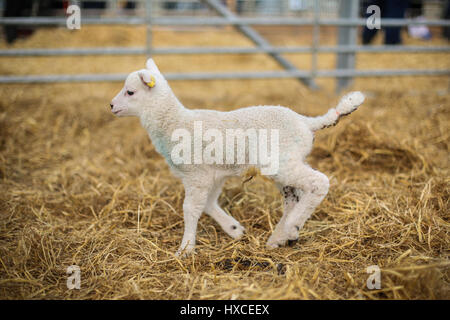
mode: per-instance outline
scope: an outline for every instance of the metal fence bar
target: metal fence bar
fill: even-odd
[[[256,31],[248,25],[237,25],[238,30],[240,31],[254,43],[258,46],[262,48],[266,48],[271,47],[270,43],[262,36]],[[227,19],[235,19],[238,17],[221,3],[216,0],[203,0],[221,15]],[[297,70],[296,66],[289,61],[283,57],[278,53],[268,52],[271,57],[280,65],[285,69],[293,71]],[[313,88],[317,87],[312,79],[308,80],[302,79],[304,78],[299,78],[300,81],[306,85]]]
[[[357,28],[353,26],[340,26],[338,29],[338,45],[345,46],[356,45],[357,33]],[[357,17],[359,12],[359,0],[341,0],[339,8],[339,17],[344,18],[351,19]],[[337,65],[336,69],[355,69],[355,52],[340,52],[337,56]],[[336,89],[338,93],[344,88],[348,86],[352,80],[351,78],[339,78],[337,81],[337,85]]]
[[[318,0],[314,2],[314,15],[313,36],[312,34],[313,39],[312,43],[311,52],[312,56],[311,57],[311,72],[312,74],[311,81],[314,81],[315,76],[318,69],[318,64],[317,62],[318,58],[317,56],[320,37],[320,25],[318,24],[320,11],[319,13],[319,11],[320,1]]]
[[[48,56],[94,55],[144,55],[148,52],[146,47],[100,47],[98,48],[72,48],[50,49],[45,48],[27,49],[14,49],[0,50],[0,57]],[[251,54],[274,53],[312,53],[313,49],[308,46],[287,46],[285,47],[269,47],[265,48],[261,47],[178,47],[152,48],[152,55],[185,54]],[[394,53],[398,52],[419,53],[441,53],[450,52],[450,46],[421,46],[383,45],[373,46],[351,45],[349,46],[345,45],[343,46],[320,46],[316,48],[317,53],[334,53],[347,52],[370,53],[390,52]]]
[[[285,17],[284,18],[262,17],[236,17],[231,18],[215,17],[200,17],[196,16],[188,17],[184,16],[182,17],[155,17],[151,20],[153,25],[170,25],[174,26],[185,25],[185,26],[194,25],[204,26],[208,25],[212,26],[221,25],[296,25],[300,26],[309,25],[314,25],[314,19]],[[53,25],[66,26],[66,18],[42,17],[0,17],[0,25]],[[114,25],[118,24],[131,25],[143,25],[147,22],[145,17],[87,17],[82,19],[82,25]],[[450,20],[430,20],[400,19],[394,19],[382,18],[380,27],[393,26],[425,25],[432,26],[450,26]],[[366,26],[366,19],[319,19],[318,24],[322,26]]]
[[[323,46],[318,48],[318,51],[322,53],[341,52],[349,52],[368,53],[372,53],[389,52],[393,53],[397,52],[420,53],[429,53],[436,52],[434,53],[443,52],[450,52],[450,46],[415,46],[393,45],[380,45],[374,46],[356,45],[338,46]]]
[[[215,80],[238,79],[260,79],[283,78],[300,78],[307,79],[311,78],[311,72],[296,70],[298,71],[278,71],[256,72],[246,72],[206,73],[169,73],[165,74],[166,80]],[[101,82],[124,81],[129,74],[92,74],[78,75],[43,75],[21,76],[0,76],[0,83],[44,83],[67,82]],[[317,70],[316,77],[375,77],[408,76],[450,76],[450,70],[429,69],[417,70],[412,69],[404,70],[357,70],[346,69],[342,70]]]
[[[167,80],[199,80],[232,79],[289,78],[295,77],[311,85],[313,77],[337,77],[342,84],[351,77],[382,77],[389,76],[450,75],[450,70],[361,70],[347,69],[344,64],[338,65],[337,70],[317,70],[317,53],[334,52],[339,53],[342,57],[354,56],[355,52],[373,53],[378,52],[450,52],[450,46],[360,46],[344,40],[340,45],[331,47],[319,46],[318,31],[319,26],[337,26],[348,29],[354,29],[358,26],[365,26],[366,19],[357,19],[354,13],[351,19],[319,19],[316,9],[314,19],[293,18],[289,17],[277,18],[258,17],[254,18],[242,18],[235,15],[216,0],[204,0],[212,5],[224,17],[151,17],[151,0],[146,0],[146,17],[91,17],[83,18],[82,23],[86,25],[112,25],[116,24],[135,25],[147,25],[146,48],[104,48],[22,49],[0,50],[0,56],[16,56],[103,55],[186,54],[249,54],[262,53],[269,54],[288,71],[247,72],[229,73],[167,73]],[[211,48],[213,47],[193,48],[180,47],[172,48],[151,48],[151,25],[212,25],[234,25],[254,42],[258,47],[241,48],[235,47]],[[248,25],[314,25],[313,47],[274,47]],[[22,76],[0,76],[0,83],[37,83],[72,82],[123,81],[127,75],[121,74],[90,74],[86,75],[44,75]],[[66,25],[66,18],[42,17],[31,17],[29,18],[0,18],[0,24],[7,25]],[[290,62],[280,55],[282,53],[312,53],[312,72],[298,70]],[[450,26],[450,20],[419,21],[410,19],[382,19],[382,26],[428,25],[433,26]],[[342,0],[342,2],[357,2],[357,0]]]
[[[450,76],[450,70],[434,69],[412,69],[396,70],[392,69],[384,70],[359,70],[345,69],[343,70],[337,69],[335,70],[324,70],[318,72],[318,77],[375,77],[379,77],[406,76]]]
[[[439,26],[450,26],[450,20],[427,20],[421,21],[414,19],[399,19],[381,18],[381,28],[388,26],[405,26],[416,25]],[[367,20],[359,18],[355,18],[353,19],[332,19],[320,20],[319,23],[324,26],[366,26]],[[348,1],[344,0],[342,1]]]
[[[146,49],[147,57],[151,57],[152,53],[152,4],[151,0],[146,0],[145,4],[146,14]]]

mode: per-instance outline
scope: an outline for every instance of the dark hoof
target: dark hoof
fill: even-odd
[[[298,241],[298,239],[294,239],[296,240],[287,240],[287,246],[291,247],[295,245]]]

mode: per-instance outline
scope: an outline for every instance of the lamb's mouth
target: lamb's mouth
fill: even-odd
[[[122,111],[124,110],[117,110],[119,111],[114,111],[112,112],[116,115]]]

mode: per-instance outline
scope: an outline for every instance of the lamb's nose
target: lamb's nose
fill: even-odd
[[[113,104],[111,102],[110,105],[111,109],[113,109]]]

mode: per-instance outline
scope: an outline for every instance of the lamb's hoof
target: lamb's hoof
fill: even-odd
[[[268,240],[266,244],[266,245],[268,248],[273,249],[281,247],[285,245],[287,240],[287,239],[280,238],[273,235],[271,235]]]
[[[287,228],[286,232],[286,236],[288,240],[290,240],[294,241],[298,240],[299,236],[299,232],[300,230],[299,226],[296,226],[296,225],[289,228]]]
[[[298,242],[298,238],[294,239],[280,239],[278,240],[270,239],[270,237],[266,244],[269,248],[278,248],[283,246],[287,246],[292,247]]]
[[[189,257],[191,255],[195,253],[194,248],[195,247],[188,247],[184,248],[179,248],[175,254],[176,257],[183,258]]]
[[[285,245],[281,243],[271,243],[267,242],[266,244],[267,248],[271,249],[275,249],[283,246]]]
[[[238,223],[235,223],[228,227],[228,230],[226,230],[229,236],[236,240],[241,238],[244,234],[245,233],[245,229],[242,225]]]

